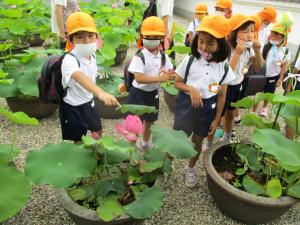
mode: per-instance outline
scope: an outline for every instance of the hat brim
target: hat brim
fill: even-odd
[[[165,33],[157,31],[144,31],[143,30],[142,35],[152,35],[165,36]]]
[[[236,26],[237,27],[232,30],[234,30],[238,29],[240,27],[244,24],[250,21],[254,23],[255,26],[255,22],[256,23],[254,19],[250,18],[252,19],[248,19],[241,22]]]
[[[274,18],[269,21],[272,23],[276,23],[277,22],[276,18]]]
[[[214,30],[209,28],[203,27],[201,27],[197,29],[197,31],[201,31],[206,32],[210,34],[216,38],[224,38],[225,36]]]
[[[77,28],[73,30],[70,32],[67,33],[70,35],[80,31],[92,32],[93,33],[98,33],[96,29],[97,28],[91,27],[81,27]]]
[[[195,11],[195,13],[199,13],[206,14],[208,12],[206,11]]]

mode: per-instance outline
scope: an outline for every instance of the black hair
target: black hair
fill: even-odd
[[[269,41],[268,43],[264,45],[262,55],[264,59],[265,61],[267,56],[267,55],[270,50],[272,46],[272,45]]]
[[[208,34],[212,37],[210,38],[215,38],[217,42],[219,51],[212,53],[212,59],[208,61],[214,62],[213,61],[218,63],[221,62],[225,61],[226,59],[230,57],[231,52],[231,48],[228,42],[225,37],[223,38],[216,38],[208,33],[206,34]],[[198,59],[202,57],[198,51],[198,39],[200,34],[201,36],[201,32],[197,32],[193,39],[191,47],[191,53],[194,57]]]
[[[74,36],[77,32],[74,33],[69,36],[69,39],[72,44]],[[96,38],[98,38],[98,33],[96,33]]]
[[[252,21],[248,21],[244,23],[240,26],[240,27],[232,31],[230,35],[229,40],[231,47],[235,49],[237,45],[237,35],[238,31],[243,30],[245,30],[250,24],[254,24],[254,25],[256,24]]]

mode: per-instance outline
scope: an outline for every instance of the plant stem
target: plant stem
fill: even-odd
[[[296,105],[294,106],[295,112],[296,118],[295,116],[296,120],[296,126],[295,139],[297,139],[299,131],[298,128],[298,118],[297,113],[298,109],[297,111],[297,106]]]

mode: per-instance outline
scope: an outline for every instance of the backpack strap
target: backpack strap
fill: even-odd
[[[166,53],[165,55],[164,51],[160,51],[161,57],[161,68],[165,66],[166,62]]]
[[[66,53],[74,57],[76,60],[78,64],[79,69],[80,67],[80,63],[79,59],[74,55],[76,54],[74,54],[70,52],[68,53]],[[95,57],[95,56],[94,55],[94,57]]]
[[[141,58],[143,64],[145,65],[145,57],[143,53],[142,52],[143,48],[142,48],[138,50],[135,55],[139,57],[140,58]]]
[[[219,84],[220,86],[225,79],[228,73],[229,69],[229,64],[225,62],[224,69],[224,74],[221,80],[220,80]]]
[[[187,79],[190,69],[190,68],[194,60],[194,56],[192,55],[190,55],[187,65],[184,78],[184,83],[188,82],[187,81]]]

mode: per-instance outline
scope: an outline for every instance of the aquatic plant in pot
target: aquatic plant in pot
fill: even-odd
[[[299,125],[298,120],[300,116],[299,110],[300,102],[300,91],[295,91],[290,93],[285,96],[281,94],[270,94],[258,93],[254,98],[247,97],[234,104],[235,107],[239,107],[246,108],[248,111],[242,119],[242,124],[246,126],[254,126],[255,128],[250,140],[238,143],[218,143],[205,153],[204,158],[204,164],[207,176],[208,187],[210,192],[218,207],[227,215],[242,222],[255,224],[262,223],[278,218],[295,204],[300,196],[300,141],[287,139],[281,131],[278,122],[278,117],[290,123],[292,120],[294,124],[293,128],[298,135]],[[267,99],[274,106],[275,118],[272,122],[266,121],[250,112],[251,108],[263,99]]]
[[[2,69],[8,74],[8,79],[14,79],[12,85],[6,85],[0,84],[0,97],[6,98],[6,101],[8,105],[13,112],[22,111],[32,117],[41,118],[49,116],[53,114],[57,107],[57,104],[46,104],[40,101],[38,97],[37,77],[40,75],[41,68],[47,54],[56,52],[52,50],[30,50],[25,50],[24,54],[15,54],[12,59],[5,61]]]
[[[188,159],[196,154],[191,143],[183,132],[159,127],[152,127],[154,148],[144,153],[136,148],[136,140],[143,131],[143,125],[138,116],[128,115],[122,124],[116,124],[116,130],[124,138],[121,139],[111,136],[104,136],[99,140],[95,140],[88,136],[82,137],[83,145],[77,145],[70,143],[49,144],[38,151],[31,151],[26,160],[25,174],[35,184],[51,184],[57,188],[55,192],[59,201],[76,224],[113,224],[133,224],[150,217],[161,208],[163,199],[163,193],[157,185],[157,180],[164,172],[169,173],[171,169],[171,162],[167,156],[169,155],[177,159]],[[141,114],[156,110],[152,107],[130,105],[122,105],[121,111]]]

